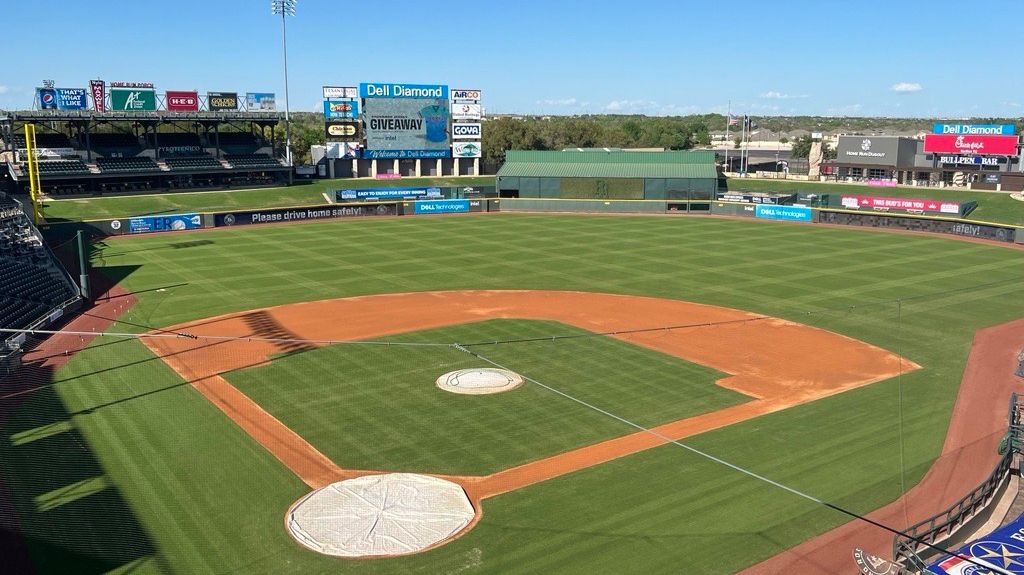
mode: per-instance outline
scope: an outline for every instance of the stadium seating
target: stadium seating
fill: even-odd
[[[164,159],[165,164],[173,171],[188,171],[203,170],[201,171],[223,169],[224,167],[218,160],[208,155],[194,156],[168,157]]]
[[[49,160],[44,159],[37,162],[37,166],[41,177],[52,176],[60,176],[86,174],[90,173],[88,166],[79,159],[71,159]],[[28,170],[26,165],[23,170],[26,174]]]
[[[283,164],[266,154],[231,154],[225,155],[225,159],[234,169],[280,168]]]
[[[112,133],[98,133],[90,134],[89,140],[91,145],[96,148],[136,148],[140,147],[140,143],[137,137],[130,134],[118,132]]]
[[[27,217],[17,204],[3,197],[0,201],[0,326],[8,328],[24,328],[47,316],[57,306],[76,297],[77,294],[48,251],[43,245],[41,239],[30,225]]]
[[[96,163],[100,170],[105,173],[146,172],[157,172],[161,170],[151,157],[129,157],[127,158],[98,158]]]
[[[210,134],[210,141],[212,146],[216,141],[222,146],[248,146],[259,147],[259,141],[255,135],[247,132],[221,132],[218,134]]]
[[[36,146],[39,148],[72,148],[73,144],[67,136],[59,133],[43,132],[37,132],[36,137]],[[15,148],[22,149],[26,147],[26,142],[24,134],[14,134],[12,139]]]

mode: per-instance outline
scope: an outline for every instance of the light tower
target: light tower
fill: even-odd
[[[272,0],[272,14],[281,16],[282,26],[282,38],[284,69],[285,101],[286,144],[286,161],[289,168],[289,186],[292,182],[294,168],[291,148],[288,76],[286,21],[286,16],[295,16],[296,12],[297,0]]]

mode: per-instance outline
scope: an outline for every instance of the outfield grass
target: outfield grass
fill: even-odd
[[[1024,226],[1024,202],[1011,199],[1009,193],[959,190],[944,188],[915,188],[907,187],[885,188],[871,187],[866,185],[816,182],[804,182],[788,180],[766,180],[735,178],[728,178],[727,183],[730,191],[768,192],[833,194],[862,195],[892,197],[921,198],[960,202],[977,201],[979,206],[966,217],[969,219]]]
[[[327,203],[322,193],[350,187],[367,188],[411,186],[494,186],[494,176],[464,176],[460,177],[419,178],[403,178],[398,180],[352,179],[319,180],[307,185],[245,190],[175,193],[161,193],[137,196],[111,196],[77,199],[52,199],[44,202],[43,214],[50,222],[63,220],[76,221],[95,219],[105,219],[144,215],[226,211],[263,208],[320,205]]]
[[[574,408],[544,388],[528,384],[508,393],[470,397],[442,391],[433,384],[438,376],[453,370],[489,366],[472,356],[453,348],[337,345],[290,355],[267,365],[231,372],[225,378],[344,468],[470,475],[484,475],[625,434],[622,424],[596,412]],[[557,381],[561,391],[616,412],[643,425],[652,426],[742,403],[751,398],[715,385],[726,374],[611,338],[581,338],[487,347],[483,353],[493,361],[540,381]],[[438,342],[470,342],[587,334],[580,329],[546,321],[493,320],[398,336],[387,341]]]
[[[975,329],[1024,316],[1024,257],[1016,250],[937,237],[718,219],[500,214],[481,217],[357,220],[116,239],[100,246],[94,262],[137,294],[139,303],[116,329],[138,330],[262,306],[375,293],[451,289],[566,289],[658,296],[745,309],[819,326],[898,352],[923,366],[923,370],[692,438],[688,443],[857,512],[879,507],[919,480],[939,451]],[[285,508],[307,490],[292,474],[135,341],[110,346],[99,342],[57,374],[58,380],[5,424],[0,442],[1,474],[46,572],[272,573],[733,573],[847,519],[671,445],[654,449],[487,500],[481,522],[462,538],[423,555],[383,561],[339,561],[318,556],[292,543],[281,524]],[[572,384],[556,365],[550,365],[549,384]],[[556,397],[547,402],[564,410],[583,409]],[[65,493],[86,494],[59,506]],[[437,425],[443,428],[451,418],[438,412]]]

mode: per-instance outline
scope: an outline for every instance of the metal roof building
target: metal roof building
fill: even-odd
[[[592,149],[560,151],[508,151],[504,164],[497,174],[497,187],[502,197],[541,198],[666,200],[671,199],[712,199],[716,190],[718,175],[713,151],[692,151],[636,152],[616,150]]]

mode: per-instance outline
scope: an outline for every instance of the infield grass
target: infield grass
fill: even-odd
[[[504,214],[483,216],[402,218],[243,228],[112,240],[99,246],[93,262],[136,294],[140,302],[114,329],[133,331],[270,305],[376,293],[456,289],[560,289],[647,295],[746,309],[828,329],[892,350],[923,366],[919,371],[691,438],[688,444],[860,513],[879,507],[919,480],[939,452],[975,329],[1024,316],[1024,257],[1019,250],[936,237],[718,219]],[[734,573],[848,519],[674,446],[660,447],[485,501],[481,523],[458,540],[422,555],[382,561],[343,561],[317,556],[290,541],[281,522],[288,504],[309,491],[287,469],[136,341],[94,346],[52,377],[58,382],[23,403],[16,417],[5,420],[0,445],[5,491],[31,535],[33,554],[49,573],[124,571],[139,573],[462,573]],[[547,384],[573,385],[571,374],[551,363]],[[442,430],[451,422],[450,412],[419,413]],[[315,383],[275,382],[313,397]],[[631,399],[620,408],[640,418],[649,409]],[[393,460],[406,448],[375,442]],[[551,407],[570,412],[585,407],[549,400]],[[441,455],[405,453],[420,462]],[[256,385],[253,395],[279,393]]]
[[[484,475],[625,434],[623,424],[593,411],[577,409],[552,392],[527,382],[518,389],[494,395],[463,396],[438,389],[435,379],[448,371],[491,366],[453,347],[336,345],[288,355],[267,365],[230,372],[224,377],[343,468],[467,475]],[[485,346],[478,350],[489,359],[541,382],[558,382],[559,389],[594,405],[602,406],[648,427],[746,402],[751,398],[715,385],[726,374],[611,338],[581,337],[554,341]],[[584,335],[586,331],[554,322],[518,320],[492,320],[386,338],[390,342],[468,342]]]

